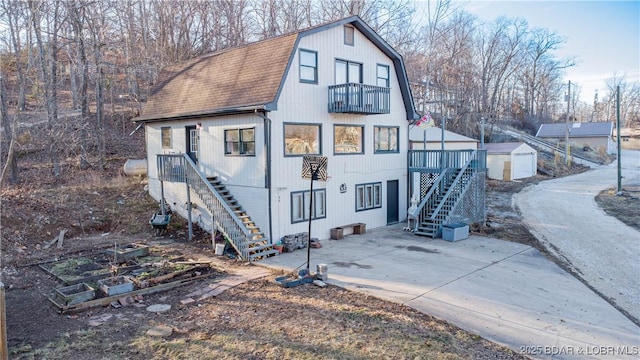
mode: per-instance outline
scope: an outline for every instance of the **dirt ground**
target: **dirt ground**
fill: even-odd
[[[85,359],[89,356],[96,359],[155,358],[159,359],[200,358],[252,359],[387,358],[438,358],[519,359],[520,355],[446,323],[406,307],[331,286],[322,288],[309,284],[287,289],[276,285],[273,280],[277,274],[239,285],[213,298],[189,304],[180,304],[186,295],[248,266],[224,257],[213,258],[215,268],[221,270],[219,275],[164,292],[144,296],[141,300],[118,309],[108,306],[95,308],[77,313],[61,314],[47,298],[60,283],[37,265],[79,256],[93,258],[114,246],[135,242],[179,251],[189,260],[210,259],[212,251],[209,235],[197,231],[194,242],[186,243],[184,223],[177,220],[171,223],[168,233],[159,239],[155,237],[146,220],[158,205],[145,198],[143,181],[115,176],[109,180],[98,179],[94,186],[84,181],[76,186],[69,184],[55,189],[33,189],[26,193],[14,189],[3,192],[2,213],[3,281],[6,287],[7,328],[10,359]],[[56,243],[45,250],[45,245],[58,235],[61,227],[69,230],[60,249]],[[172,335],[165,337],[148,336],[146,332],[156,326],[170,328]],[[172,304],[172,309],[166,313],[151,313],[144,309],[151,304]],[[39,209],[48,209],[46,219]]]
[[[164,237],[156,238],[147,221],[159,206],[147,196],[145,179],[122,176],[121,169],[126,158],[143,158],[142,132],[118,141],[131,131],[130,124],[113,121],[114,137],[105,170],[79,170],[77,157],[70,154],[62,161],[63,176],[55,179],[39,149],[22,148],[20,160],[22,184],[3,188],[1,194],[1,244],[2,280],[6,289],[6,315],[10,359],[127,359],[131,358],[178,359],[323,359],[458,359],[521,359],[521,355],[439,320],[410,308],[332,286],[321,288],[311,284],[288,288],[277,286],[273,280],[278,274],[238,285],[215,297],[188,304],[181,303],[187,294],[212,284],[248,266],[225,257],[212,257],[211,236],[196,229],[194,242],[186,242],[185,221],[173,218]],[[168,291],[143,296],[135,302],[119,308],[108,306],[94,308],[77,313],[62,314],[47,298],[60,282],[41,269],[38,265],[80,256],[92,258],[100,256],[106,249],[135,242],[180,252],[187,260],[212,260],[217,274]],[[530,184],[549,178],[540,175],[522,182],[487,181],[487,225],[473,229],[475,233],[539,247],[535,239],[521,223],[521,217],[511,205],[511,195]],[[638,228],[640,213],[628,210],[638,206],[638,190],[625,196],[600,195],[597,202],[613,215],[636,214],[629,220]],[[171,310],[163,313],[147,312],[146,307],[153,304],[172,304]],[[586,170],[576,166],[569,169],[555,168],[554,175],[559,176]],[[171,335],[153,336],[146,332],[159,326],[170,331]],[[51,241],[66,229],[62,247]]]

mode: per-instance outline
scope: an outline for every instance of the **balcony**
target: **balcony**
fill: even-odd
[[[356,83],[349,83],[347,84],[333,85],[328,87],[328,111],[331,113],[344,113],[369,115],[390,113],[390,88],[367,85]]]

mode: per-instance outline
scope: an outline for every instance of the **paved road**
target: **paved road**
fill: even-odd
[[[519,209],[527,226],[538,239],[553,253],[560,258],[568,261],[575,272],[595,289],[631,315],[638,325],[640,317],[640,232],[607,215],[596,204],[594,198],[601,191],[608,188],[617,188],[617,161],[612,164],[600,167],[581,174],[542,182],[534,186],[529,187],[514,196],[514,203]],[[626,184],[640,185],[640,151],[622,151],[622,161],[623,189]]]
[[[321,249],[311,249],[311,271],[315,272],[317,263],[328,264],[328,283],[409,306],[427,314],[440,318],[492,341],[505,345],[516,351],[536,358],[573,360],[586,358],[603,359],[635,359],[640,353],[640,328],[585,285],[530,246],[472,235],[468,239],[454,242],[417,236],[401,230],[403,224],[369,230],[363,235],[350,235],[341,240],[323,240]],[[258,265],[291,271],[306,265],[307,251],[304,249],[258,261]]]

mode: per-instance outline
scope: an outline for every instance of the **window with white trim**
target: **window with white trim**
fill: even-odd
[[[309,219],[310,203],[311,198],[309,197],[310,191],[305,191],[291,192],[291,222],[296,223],[310,220]],[[326,218],[326,189],[316,189],[312,191],[314,195],[313,200],[313,210],[312,219]]]
[[[368,210],[376,208],[381,208],[382,206],[381,200],[382,196],[382,182],[373,183],[361,184],[356,185],[356,211],[361,211]]]
[[[255,128],[247,128],[245,129],[233,129],[225,130],[224,134],[225,138],[225,155],[251,156],[255,156]]]

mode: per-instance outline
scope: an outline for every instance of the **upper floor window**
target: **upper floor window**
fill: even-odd
[[[364,154],[363,145],[363,136],[364,128],[363,126],[341,125],[334,125],[334,154]]]
[[[374,153],[395,153],[399,152],[398,143],[398,137],[399,127],[378,126],[374,126]]]
[[[317,52],[308,50],[301,49],[299,52],[300,74],[300,81],[306,83],[312,83],[317,84],[318,80],[317,65]]]
[[[285,156],[308,155],[321,155],[321,125],[317,124],[302,124],[284,123],[284,152]]]
[[[345,24],[344,29],[344,44],[353,46],[354,44],[354,37],[355,31],[354,27]]]
[[[389,87],[390,85],[390,74],[389,67],[388,65],[384,65],[378,64],[376,73],[377,75],[377,86],[384,87]]]
[[[336,60],[335,65],[335,83],[337,84],[358,83],[362,83],[362,64],[354,62],[343,60]]]
[[[247,129],[233,129],[224,131],[225,143],[225,155],[255,156],[255,128],[249,128]]]
[[[161,139],[162,149],[171,149],[172,147],[172,138],[171,127],[162,127],[161,130]]]

